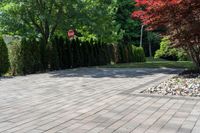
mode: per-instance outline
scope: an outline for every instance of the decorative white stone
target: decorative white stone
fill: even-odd
[[[198,74],[190,74],[192,75],[178,76],[177,76],[162,83],[155,87],[150,88],[145,91],[144,92],[144,93],[155,94],[170,95],[187,96],[200,97],[200,75]]]

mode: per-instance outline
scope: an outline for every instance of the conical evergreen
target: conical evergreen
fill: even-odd
[[[8,54],[8,50],[6,45],[2,37],[0,37],[0,77],[3,73],[4,74],[8,71],[10,64],[9,63]]]
[[[57,49],[57,45],[51,42],[49,42],[48,47],[49,55],[48,53],[49,57],[48,55],[49,58],[48,58],[50,69],[51,70],[57,70],[61,67],[59,67],[60,62],[59,64],[59,58]]]
[[[65,46],[65,59],[66,65],[64,65],[68,68],[71,68],[72,59],[72,55],[70,46],[70,42],[66,37]]]

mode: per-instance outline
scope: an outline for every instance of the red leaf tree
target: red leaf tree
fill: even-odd
[[[198,0],[136,0],[136,6],[138,6],[140,10],[136,11],[132,13],[133,18],[138,18],[142,21],[145,26],[146,24],[149,30],[160,28],[164,28],[167,30],[165,34],[169,36],[171,41],[173,42],[173,46],[180,47],[187,51],[187,52],[200,70],[200,1]]]

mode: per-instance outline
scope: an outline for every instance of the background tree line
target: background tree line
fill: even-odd
[[[44,45],[46,45],[50,38],[54,37],[54,35],[59,35],[66,36],[66,32],[70,29],[74,29],[78,32],[77,36],[82,40],[91,40],[89,39],[100,40],[106,43],[113,43],[117,44],[120,43],[126,45],[133,45],[139,46],[139,43],[141,31],[141,22],[132,19],[131,16],[132,11],[136,10],[135,3],[133,0],[28,0],[5,0],[0,3],[0,12],[1,10],[0,19],[0,29],[1,33],[5,34],[25,36],[26,37],[33,36],[37,38],[42,38],[44,41]],[[160,38],[156,35],[150,38],[151,43],[152,41],[152,51],[154,55],[155,50],[159,48],[159,44]],[[148,32],[144,31],[143,42],[143,46],[145,50],[146,55],[149,55],[148,41]]]
[[[144,61],[144,56],[142,48],[133,48],[140,52],[136,52],[135,60],[130,58],[134,56],[129,55],[133,45],[139,47],[142,39],[142,45],[146,56],[153,56],[160,47],[161,37],[155,32],[151,32],[144,30],[141,31],[142,23],[137,20],[133,20],[131,17],[132,12],[138,9],[133,0],[28,0],[5,0],[0,3],[0,35],[20,36],[20,38],[27,38],[25,40],[10,42],[7,53],[6,46],[2,43],[1,51],[5,51],[5,53],[1,52],[0,59],[6,59],[6,61],[0,61],[1,68],[7,61],[6,53],[12,56],[9,61],[11,66],[19,65],[21,64],[16,62],[19,52],[21,55],[31,53],[34,48],[35,52],[31,55],[38,55],[39,61],[36,57],[28,56],[22,59],[31,63],[32,65],[22,68],[26,69],[31,66],[37,66],[34,71],[51,69],[53,70],[58,69],[62,69],[62,64],[71,60],[69,64],[68,68],[82,66],[92,66],[86,59],[82,58],[82,61],[79,60],[85,50],[93,49],[97,45],[96,42],[101,42],[101,45],[98,45],[98,49],[93,53],[97,54],[101,51],[102,59],[97,58],[94,56],[92,51],[83,55],[86,56],[95,57],[92,65],[103,65],[109,61],[105,61],[107,57],[102,54],[105,48],[109,47],[114,44],[117,50],[115,57],[118,57],[118,61],[113,61],[116,63],[122,63],[134,61]],[[81,42],[74,42],[71,44],[76,48],[70,48],[66,61],[60,61],[60,53],[64,47],[68,48],[72,47],[56,41],[55,43],[55,37],[60,36],[66,39],[66,34],[69,29],[74,29],[76,32],[76,39]],[[161,47],[160,53],[166,53]],[[159,57],[166,57],[166,55],[159,55]],[[32,70],[27,72],[23,69],[24,73],[32,72]],[[57,48],[59,43],[62,47]],[[1,71],[6,72],[7,68]],[[76,52],[78,56],[73,56]],[[18,70],[13,69],[13,73]],[[144,34],[141,39],[141,33]],[[91,40],[95,42],[94,46]],[[83,65],[84,62],[89,65]],[[176,54],[172,55],[176,57]],[[43,64],[41,66],[37,64]],[[12,67],[16,69],[18,67]],[[73,63],[77,61],[78,63]]]

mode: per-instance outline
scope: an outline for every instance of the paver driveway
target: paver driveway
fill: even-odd
[[[152,133],[161,132],[171,133],[172,132],[199,132],[200,123],[199,119],[200,113],[200,104],[199,100],[192,100],[171,98],[153,97],[146,95],[137,95],[138,92],[167,78],[178,71],[169,69],[108,69],[86,68],[54,72],[43,74],[39,74],[0,80],[0,132],[11,133],[9,132],[20,133],[38,133],[43,132],[52,133],[56,132],[61,133],[110,133],[114,132],[119,133],[128,133],[133,132],[137,133],[144,132]]]

